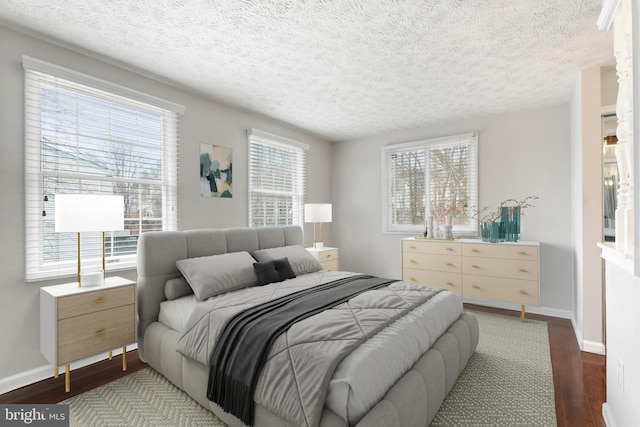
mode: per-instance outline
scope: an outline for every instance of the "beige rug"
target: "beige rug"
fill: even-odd
[[[516,426],[539,427],[556,425],[554,390],[547,327],[546,323],[527,320],[523,322],[515,318],[474,311],[480,323],[480,340],[478,348],[440,409],[431,425],[448,427],[463,426],[512,427]],[[71,426],[85,427],[112,426],[226,426],[220,420],[152,369],[147,368],[62,402],[70,405]]]

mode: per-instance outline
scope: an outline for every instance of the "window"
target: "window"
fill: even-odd
[[[470,208],[477,205],[477,133],[466,134],[393,145],[383,146],[383,192],[384,232],[413,233],[424,233],[426,215],[433,215],[435,220],[444,225],[446,215],[453,215],[453,231],[455,235],[477,235],[477,221],[471,218]]]
[[[77,233],[55,233],[55,195],[64,193],[111,194],[123,195],[125,203],[125,231],[107,232],[105,244],[107,259],[107,269],[134,268],[138,236],[147,230],[177,230],[177,211],[176,206],[177,172],[178,116],[184,111],[181,106],[70,70],[27,57],[23,57],[25,72],[25,174],[26,226],[26,281],[77,274]],[[82,269],[100,265],[102,249],[101,233],[82,233]]]
[[[249,226],[254,227],[266,226],[303,225],[303,211],[306,169],[306,155],[309,147],[305,144],[254,129],[250,129],[248,133],[249,147]]]

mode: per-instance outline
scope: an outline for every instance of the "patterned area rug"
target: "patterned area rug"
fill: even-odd
[[[431,426],[509,426],[556,426],[554,390],[547,327],[547,323],[528,320],[523,322],[515,318],[480,312],[474,312],[480,323],[480,340],[478,348],[434,419]],[[206,426],[225,427],[224,423],[152,369],[147,368],[62,402],[70,405],[71,427],[124,426]]]

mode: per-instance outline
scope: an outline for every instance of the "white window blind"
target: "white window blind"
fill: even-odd
[[[26,281],[77,274],[77,233],[54,233],[55,213],[55,195],[63,193],[116,194],[124,196],[125,208],[125,230],[106,233],[107,269],[134,268],[138,235],[149,230],[176,230],[177,223],[178,119],[184,110],[182,106],[70,70],[27,57],[22,57],[25,74],[25,156],[26,220]],[[82,233],[82,269],[99,265],[101,258],[101,233]]]
[[[416,233],[424,233],[426,216],[433,215],[435,221],[444,224],[446,215],[453,216],[453,231],[455,235],[477,235],[477,221],[470,218],[472,206],[477,206],[478,194],[477,178],[478,174],[478,164],[477,133],[464,134],[385,146],[383,148],[383,232]]]
[[[303,209],[305,192],[306,160],[309,145],[254,129],[249,129],[248,133],[249,149],[249,203],[248,222],[250,227],[296,225],[303,225]]]

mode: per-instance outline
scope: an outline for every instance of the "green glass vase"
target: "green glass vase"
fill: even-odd
[[[520,224],[521,210],[520,206],[509,206],[501,208],[501,221],[504,226],[504,241],[514,242],[518,242],[520,238]]]
[[[503,222],[481,222],[481,233],[482,241],[496,243],[500,242],[500,238],[503,228]]]

